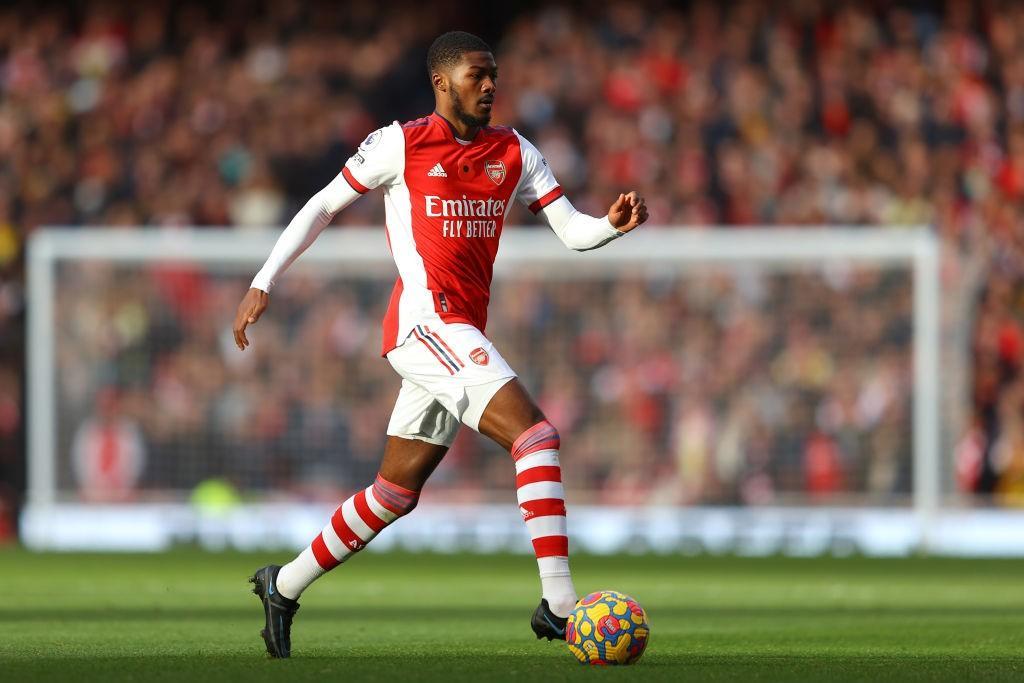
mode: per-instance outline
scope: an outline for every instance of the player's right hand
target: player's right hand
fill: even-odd
[[[239,305],[235,317],[233,328],[235,342],[239,349],[244,351],[250,343],[245,334],[245,330],[248,325],[256,323],[269,304],[269,294],[257,288],[250,288]]]
[[[634,191],[624,194],[620,194],[618,198],[611,206],[608,213],[608,219],[612,226],[622,233],[629,232],[648,220],[648,212],[644,198]]]

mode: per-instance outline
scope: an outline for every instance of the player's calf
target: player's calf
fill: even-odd
[[[523,432],[512,445],[511,452],[516,468],[517,497],[521,513],[531,537],[537,559],[542,586],[543,601],[533,618],[534,629],[538,636],[564,637],[564,621],[575,605],[577,598],[569,570],[566,513],[558,452],[560,445],[560,434],[546,419]],[[548,630],[537,631],[538,618],[542,624],[545,614],[561,621],[554,623]],[[561,622],[561,634],[557,633]]]
[[[302,553],[282,568],[277,580],[278,587],[282,594],[289,598],[295,599],[315,580],[361,550],[384,528],[412,510],[418,502],[419,492],[410,490],[388,481],[378,475],[373,485],[353,495],[338,508],[322,531]]]
[[[265,626],[261,633],[268,652],[272,657],[285,658],[290,657],[291,647],[290,631],[293,617],[299,606],[296,598],[315,580],[344,561],[364,547],[385,527],[414,509],[420,493],[400,487],[378,475],[373,485],[355,494],[341,505],[321,532],[295,559],[282,567],[271,565],[260,569],[249,579],[254,585],[253,591],[263,602],[265,614]]]

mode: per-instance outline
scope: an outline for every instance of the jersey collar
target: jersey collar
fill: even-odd
[[[467,144],[476,142],[480,140],[483,127],[480,128],[472,139],[468,140],[464,140],[456,136],[455,129],[449,121],[435,110],[428,117],[443,128],[452,142],[466,146]]]

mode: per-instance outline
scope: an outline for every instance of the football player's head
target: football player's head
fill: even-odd
[[[438,102],[445,100],[450,102],[454,115],[464,124],[475,127],[486,126],[490,121],[498,74],[495,60],[489,45],[477,36],[463,31],[453,31],[442,34],[434,40],[428,51],[427,63],[429,76]]]

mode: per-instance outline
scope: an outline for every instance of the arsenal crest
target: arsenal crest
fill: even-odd
[[[489,355],[486,350],[481,347],[478,347],[470,352],[469,356],[472,361],[478,365],[485,366],[489,363]],[[502,176],[504,172],[504,168],[502,168]]]
[[[504,181],[506,174],[505,164],[499,160],[497,161],[487,161],[485,164],[485,171],[487,175],[496,185],[500,185]]]

